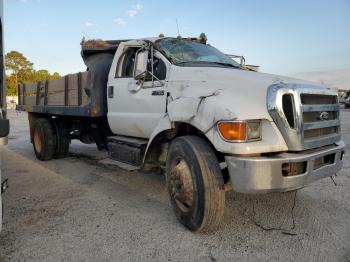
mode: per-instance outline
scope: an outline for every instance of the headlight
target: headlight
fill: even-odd
[[[261,140],[261,121],[259,120],[249,120],[247,121],[222,121],[218,122],[217,126],[220,134],[223,139],[229,142],[247,142]]]

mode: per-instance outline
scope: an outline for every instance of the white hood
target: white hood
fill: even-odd
[[[325,87],[305,81],[282,76],[228,68],[198,67],[184,67],[172,66],[170,72],[169,85],[169,89],[173,99],[184,98],[195,98],[209,96],[215,92],[216,104],[224,110],[228,110],[236,116],[235,118],[243,120],[250,119],[263,119],[272,120],[267,110],[266,101],[267,90],[270,85],[282,82],[288,84],[293,84],[296,88],[300,85],[312,87],[324,88]]]

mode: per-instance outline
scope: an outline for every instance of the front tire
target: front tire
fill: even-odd
[[[194,136],[184,136],[175,139],[171,144],[168,155],[166,166],[166,181],[171,203],[175,214],[179,221],[186,227],[192,231],[201,232],[209,231],[217,227],[223,218],[225,203],[225,197],[224,182],[221,170],[216,156],[212,148],[201,138]]]
[[[55,129],[52,123],[49,119],[43,118],[39,118],[34,121],[33,127],[33,146],[35,154],[38,160],[45,161],[52,159],[55,153],[57,140]]]

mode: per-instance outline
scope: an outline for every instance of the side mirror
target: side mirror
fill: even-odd
[[[149,55],[149,53],[146,49],[146,51],[143,51],[136,53],[135,63],[134,72],[134,78],[135,80],[139,80],[145,77],[147,72],[147,63]]]

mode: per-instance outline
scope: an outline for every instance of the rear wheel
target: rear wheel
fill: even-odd
[[[37,119],[36,119],[33,125],[33,146],[35,154],[38,159],[42,161],[46,161],[52,159],[54,155],[56,148],[57,139],[56,138],[56,132],[54,127],[50,120],[45,118],[39,118]]]
[[[63,158],[67,156],[69,152],[69,148],[71,140],[67,126],[63,121],[58,119],[54,123],[56,131],[57,137],[56,149],[55,151],[54,158]]]
[[[221,222],[224,213],[225,197],[224,182],[220,167],[215,154],[211,147],[201,138],[193,136],[185,136],[174,139],[170,147],[166,167],[166,176],[167,186],[174,212],[180,222],[190,230],[200,232],[209,231],[216,227]]]

